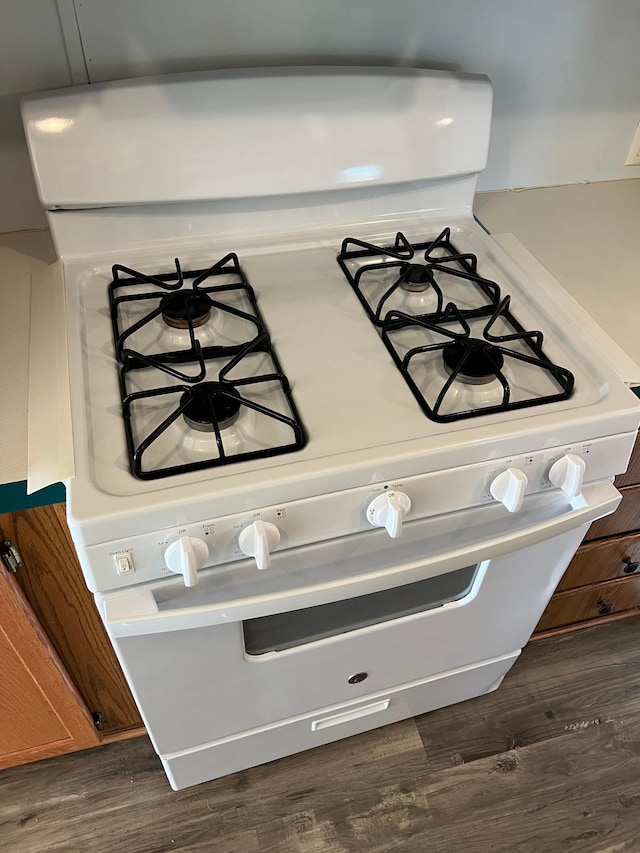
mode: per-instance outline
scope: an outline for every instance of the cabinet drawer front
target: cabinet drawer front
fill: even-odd
[[[626,473],[618,476],[615,480],[615,485],[619,488],[636,484],[640,484],[640,437],[636,441],[634,448]]]
[[[595,583],[626,577],[640,571],[640,534],[633,534],[610,540],[592,542],[584,545],[579,549],[558,586],[557,591],[572,589]]]
[[[613,581],[598,586],[558,593],[552,598],[535,630],[540,632],[570,625],[624,611],[640,606],[640,576],[634,576],[623,580]]]
[[[588,541],[640,529],[640,485],[622,489],[622,501],[615,512],[594,522],[588,531],[584,541]]]

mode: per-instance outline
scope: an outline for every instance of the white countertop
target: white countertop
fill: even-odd
[[[490,232],[514,234],[633,360],[640,363],[640,178],[621,181],[477,194],[475,205],[475,215]],[[0,483],[16,482],[27,478],[27,437],[30,273],[56,260],[53,245],[47,230],[0,234],[0,364],[0,392],[3,403],[0,407]]]
[[[629,356],[640,365],[640,178],[631,180],[499,192],[481,193],[476,196],[474,210],[476,217],[491,233],[513,233]]]
[[[0,234],[0,316],[0,398],[2,402],[0,409],[0,484],[23,481],[27,476],[27,425],[28,403],[29,326],[31,303],[31,274],[56,260],[55,251],[48,231],[41,230],[6,234]]]

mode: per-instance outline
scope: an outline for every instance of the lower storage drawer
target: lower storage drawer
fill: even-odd
[[[588,543],[581,546],[576,554],[557,588],[557,592],[624,577],[640,572],[640,534],[636,533],[613,539]]]
[[[640,575],[601,584],[595,587],[588,587],[555,593],[534,632],[541,632],[607,616],[613,613],[623,612],[640,606]]]
[[[362,697],[359,701],[326,708],[274,724],[243,732],[178,753],[160,756],[172,788],[177,790],[363,732],[483,694],[498,688],[503,678],[518,657],[518,651],[503,657],[402,686],[389,691]]]

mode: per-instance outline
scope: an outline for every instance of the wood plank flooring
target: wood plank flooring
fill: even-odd
[[[384,851],[451,853],[640,853],[640,619],[633,618],[530,644],[498,691],[477,699],[177,793],[171,791],[147,738],[142,737],[0,772],[0,850],[15,853],[71,852],[76,853],[163,853],[168,850],[228,853],[377,853]]]

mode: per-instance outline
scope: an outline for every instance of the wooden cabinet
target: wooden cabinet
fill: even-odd
[[[622,501],[616,512],[592,524],[583,543],[573,559],[535,630],[534,637],[590,626],[600,622],[640,613],[640,440],[637,440],[627,472],[616,479],[616,486],[622,491]]]
[[[98,744],[99,738],[90,714],[57,655],[49,642],[22,591],[11,574],[0,561],[0,666],[2,674],[0,681],[0,769]]]
[[[14,542],[25,564],[16,571],[15,580],[20,586],[46,636],[65,668],[91,715],[97,715],[104,735],[139,728],[142,722],[95,606],[92,595],[87,590],[67,526],[64,504],[57,504],[0,515],[0,538]]]

